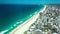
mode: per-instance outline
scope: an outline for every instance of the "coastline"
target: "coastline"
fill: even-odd
[[[35,22],[38,17],[40,12],[43,12],[45,10],[46,6],[45,5],[44,9],[43,9],[37,14],[36,14],[32,17],[26,21],[22,24],[20,25],[15,29],[11,32],[9,33],[12,34],[18,34],[16,33],[20,34],[23,34],[24,31],[28,30],[29,26],[34,23],[34,20]]]

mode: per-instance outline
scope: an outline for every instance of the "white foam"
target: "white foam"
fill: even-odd
[[[1,34],[3,34],[9,30],[5,30],[1,32],[0,33]]]
[[[17,24],[14,24],[15,27]]]

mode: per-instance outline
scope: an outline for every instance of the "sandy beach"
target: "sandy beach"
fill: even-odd
[[[28,30],[30,25],[34,23],[35,20],[36,22],[37,17],[38,19],[39,14],[40,13],[36,14],[32,17],[26,21],[22,24],[20,25],[11,32],[9,33],[12,34],[24,34],[25,31]],[[45,6],[43,10],[39,11],[42,12],[45,10],[46,6]]]

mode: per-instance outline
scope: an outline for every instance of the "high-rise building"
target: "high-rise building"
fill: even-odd
[[[46,5],[46,8],[44,12],[43,13],[41,12],[39,16],[35,22],[34,21],[34,25],[33,23],[32,25],[29,29],[31,34],[59,34],[60,32],[60,6],[54,5]],[[28,30],[27,33],[28,34]],[[33,28],[32,29],[32,27],[33,27]]]

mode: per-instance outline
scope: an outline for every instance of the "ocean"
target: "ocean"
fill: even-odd
[[[44,8],[44,5],[32,5],[20,4],[0,4],[0,32],[6,31],[5,34],[7,34],[20,25],[23,24],[23,23],[34,15],[38,13],[38,12]]]

